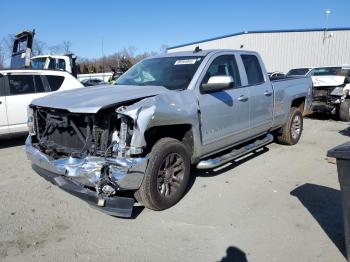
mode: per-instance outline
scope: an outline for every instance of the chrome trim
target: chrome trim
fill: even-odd
[[[242,148],[232,150],[232,151],[228,153],[212,159],[202,160],[197,164],[197,168],[200,169],[211,169],[217,167],[235,159],[255,150],[259,148],[272,142],[273,141],[273,137],[271,134],[267,134],[267,136],[260,140],[260,139],[256,140],[255,142],[242,147]]]
[[[43,153],[32,145],[32,139],[29,135],[25,143],[26,154],[28,158],[33,164],[58,175],[62,175],[87,186],[96,187],[101,178],[101,170],[104,166],[108,166],[110,169],[110,174],[111,178],[116,185],[118,190],[135,190],[139,188],[143,180],[148,161],[148,157],[142,158],[127,158],[122,157],[108,158],[89,156],[82,158],[78,158],[68,157],[55,160]]]

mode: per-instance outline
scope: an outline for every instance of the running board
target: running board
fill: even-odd
[[[197,166],[198,169],[211,169],[217,167],[237,158],[240,157],[257,149],[272,142],[273,142],[274,138],[271,134],[267,134],[264,138],[255,140],[255,142],[250,144],[248,144],[240,148],[232,150],[232,151],[224,155],[211,159],[203,160],[198,163]]]

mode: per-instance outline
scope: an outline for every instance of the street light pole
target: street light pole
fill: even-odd
[[[324,33],[324,34],[323,40],[324,44],[327,37],[326,33],[327,35],[328,26],[329,14],[330,16],[331,12],[328,8],[325,12],[326,16],[326,19]]]

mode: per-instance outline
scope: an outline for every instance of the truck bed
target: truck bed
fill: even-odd
[[[285,123],[288,116],[289,109],[291,105],[284,102],[287,101],[291,101],[299,97],[307,97],[304,107],[303,114],[306,115],[310,112],[311,108],[312,96],[312,81],[310,77],[296,76],[290,77],[284,77],[277,80],[272,80],[271,83],[273,87],[275,95],[274,98],[274,117],[273,128],[279,127]]]

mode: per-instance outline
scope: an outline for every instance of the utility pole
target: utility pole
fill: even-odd
[[[328,9],[325,11],[326,17],[325,27],[324,30],[323,42],[324,44],[327,38],[328,38],[327,34],[328,28],[329,15],[331,14],[331,10]]]

